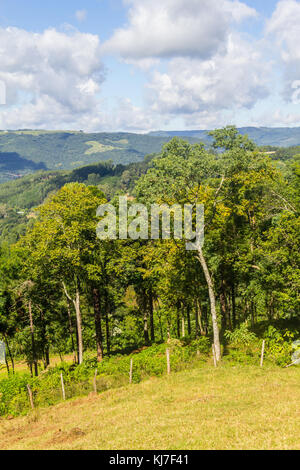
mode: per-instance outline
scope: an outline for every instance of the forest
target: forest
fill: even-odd
[[[19,131],[0,131],[0,182],[10,181],[14,178],[30,174],[41,169],[50,170],[71,170],[84,165],[89,165],[99,161],[113,161],[116,165],[121,164],[125,165],[134,162],[142,162],[145,156],[154,152],[159,152],[163,144],[172,138],[168,136],[156,136],[144,134],[121,133],[88,133],[76,131],[49,131],[21,130]],[[199,142],[198,138],[186,138],[192,143]]]
[[[23,210],[21,229],[16,230],[12,238],[2,236],[0,264],[0,337],[5,343],[7,352],[6,365],[9,377],[13,377],[15,363],[23,357],[33,380],[51,369],[52,356],[72,355],[74,364],[66,370],[73,374],[76,367],[94,370],[98,363],[108,370],[111,358],[138,351],[147,356],[147,347],[156,353],[168,342],[183,364],[192,353],[209,354],[213,343],[217,363],[228,360],[246,363],[257,361],[262,338],[266,340],[266,358],[284,367],[291,363],[292,343],[300,338],[299,305],[300,272],[299,255],[300,152],[292,151],[284,156],[268,149],[262,150],[233,126],[211,132],[212,145],[209,149],[200,143],[191,143],[176,137],[166,143],[160,153],[149,155],[144,162],[123,166],[108,162],[67,172],[43,172],[6,184],[6,200],[0,188],[3,221],[7,216],[7,204]],[[205,244],[196,251],[186,251],[185,240],[98,240],[96,230],[99,219],[96,214],[97,208],[108,201],[117,208],[119,195],[127,195],[129,204],[136,202],[144,204],[205,204]],[[19,392],[25,388],[24,382],[11,379]],[[7,401],[4,393],[0,413],[6,414]],[[26,191],[20,191],[20,201],[16,190],[21,183]],[[9,197],[9,184],[13,188]]]

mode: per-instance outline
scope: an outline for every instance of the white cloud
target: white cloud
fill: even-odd
[[[284,127],[300,127],[300,113],[291,112],[287,112],[281,108],[276,109],[272,109],[272,112],[268,111],[254,117],[252,121],[251,125],[255,126]]]
[[[108,112],[105,117],[105,128],[112,130],[123,130],[131,132],[135,132],[148,131],[156,129],[158,121],[158,116],[154,115],[149,109],[144,109],[140,107],[136,106],[129,99],[125,98],[119,100],[115,108],[112,112]]]
[[[0,119],[0,128],[55,126],[81,119],[82,115],[93,113],[98,104],[97,95],[100,86],[104,79],[104,68],[100,58],[100,45],[98,36],[74,31],[68,34],[50,28],[42,33],[34,33],[16,28],[0,28],[0,79],[6,84],[7,96],[7,106],[1,110]]]
[[[223,0],[223,5],[224,11],[226,11],[232,15],[233,20],[238,23],[242,22],[244,20],[252,17],[253,18],[258,16],[257,12],[254,8],[250,8],[249,6],[244,3],[237,0]],[[219,2],[221,4],[221,8],[222,6],[221,2]]]
[[[203,61],[197,59],[183,58],[176,58],[171,61],[165,73],[155,71],[152,80],[149,85],[150,91],[149,98],[152,102],[153,111],[160,113],[185,115],[189,123],[193,114],[198,121],[197,114],[201,121],[204,116],[206,121],[214,120],[213,116],[220,111],[253,107],[257,101],[266,97],[268,93],[269,66],[260,55],[258,48],[245,41],[238,34],[233,34],[229,38],[225,54],[219,53],[209,60]]]
[[[77,10],[75,14],[76,18],[79,22],[82,22],[86,20],[87,16],[87,11],[85,10]]]
[[[273,40],[275,39],[275,43],[279,51],[281,58],[281,66],[283,70],[284,78],[284,96],[287,101],[294,101],[295,95],[298,97],[297,84],[300,79],[300,50],[299,46],[300,34],[300,2],[293,0],[281,0],[278,3],[273,15],[267,23],[266,30],[267,35]]]
[[[240,22],[247,18],[256,16],[256,11],[245,4],[238,1],[224,0],[138,0],[126,0],[130,6],[129,13],[129,25],[116,31],[103,47],[104,52],[119,54],[122,58],[135,60],[154,58],[187,57],[194,57],[206,59],[222,49],[227,38],[231,25],[236,22]]]
[[[111,130],[144,131],[185,124],[186,128],[214,128],[242,118],[243,122],[252,119],[249,110],[253,109],[253,119],[261,125],[300,125],[299,111],[292,104],[288,106],[276,95],[279,86],[284,87],[284,98],[299,107],[300,99],[300,50],[298,46],[300,35],[300,0],[279,0],[273,14],[266,23],[265,38],[260,43],[239,32],[241,22],[258,14],[241,0],[125,0],[129,7],[128,24],[117,30],[105,44],[101,45],[98,35],[80,33],[72,27],[68,31],[60,32],[52,28],[38,34],[16,28],[0,28],[0,83],[5,82],[7,105],[0,108],[0,128],[22,128],[83,129],[89,131]],[[126,97],[126,89],[120,88],[121,97],[114,106],[110,101],[117,91],[109,91],[107,104],[100,99],[101,86],[105,78],[105,70],[102,60],[103,52],[119,56],[122,61],[140,68],[146,75],[146,107],[137,106]],[[86,10],[77,10],[76,15],[78,22],[86,18]],[[279,70],[283,71],[284,81],[278,78]],[[272,71],[270,61],[276,58],[275,67]],[[270,100],[264,101],[272,87]],[[264,108],[270,111],[263,113]]]

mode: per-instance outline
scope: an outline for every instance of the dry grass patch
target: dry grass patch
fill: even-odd
[[[157,449],[183,450],[188,449],[300,449],[299,425],[300,411],[300,368],[288,369],[270,368],[261,370],[257,367],[231,367],[223,366],[216,370],[208,366],[197,369],[181,372],[168,378],[152,379],[143,383],[109,391],[97,396],[93,395],[64,403],[51,408],[40,410],[26,417],[0,421],[0,448],[5,449]]]

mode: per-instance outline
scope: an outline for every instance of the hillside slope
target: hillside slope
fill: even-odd
[[[209,145],[210,141],[206,130],[186,131],[160,131],[147,134],[117,133],[90,133],[67,131],[44,131],[25,130],[21,131],[0,131],[0,183],[39,170],[71,170],[77,167],[92,164],[96,162],[110,160],[117,164],[125,164],[142,161],[146,155],[160,152],[163,145],[176,135],[182,137],[193,143],[202,141]],[[274,146],[287,147],[300,144],[300,128],[259,128],[249,127],[238,129],[243,134],[247,134],[258,146]]]
[[[64,169],[71,170],[77,167],[92,164],[96,162],[110,160],[117,164],[125,164],[142,161],[147,154],[160,152],[163,144],[172,138],[167,136],[163,137],[123,133],[99,133],[89,134],[81,132],[14,131],[6,132],[1,131],[0,136],[0,182],[5,181],[41,169],[55,170]],[[198,141],[191,137],[190,141]]]
[[[77,182],[89,185],[96,185],[104,192],[107,198],[112,197],[117,190],[129,191],[132,187],[134,183],[146,170],[151,157],[140,162],[126,165],[115,165],[110,162],[103,162],[78,168],[71,171],[64,170],[50,171],[39,171],[35,173],[27,175],[17,179],[0,184],[0,246],[3,241],[14,243],[25,230],[27,225],[32,222],[33,216],[32,209],[42,204],[49,195],[57,191],[66,184],[72,182]]]
[[[54,407],[36,411],[26,417],[0,421],[0,449],[92,449],[125,450],[129,449],[154,450],[158,449],[171,450],[202,449],[300,449],[299,431],[297,422],[300,410],[299,368],[289,369],[249,367],[222,367],[216,370],[210,364],[200,368],[182,372],[161,379],[155,378],[142,383],[67,402]]]
[[[253,140],[258,146],[266,146],[287,147],[296,145],[300,145],[300,128],[278,128],[256,127],[245,127],[237,129],[243,135],[247,134],[251,140]],[[199,130],[188,131],[162,131],[152,132],[148,135],[159,137],[165,137],[163,138],[178,136],[186,138],[190,138],[199,139],[206,142],[211,142],[211,138],[206,134],[210,131]]]

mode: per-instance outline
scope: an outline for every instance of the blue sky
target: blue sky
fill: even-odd
[[[297,49],[300,36],[300,1],[296,0],[87,0],[69,0],[41,2],[36,0],[0,0],[0,81],[6,90],[5,102],[0,95],[0,129],[31,128],[60,129],[83,129],[87,131],[119,131],[145,132],[156,129],[194,129],[219,127],[230,123],[240,126],[300,126],[300,54]]]

